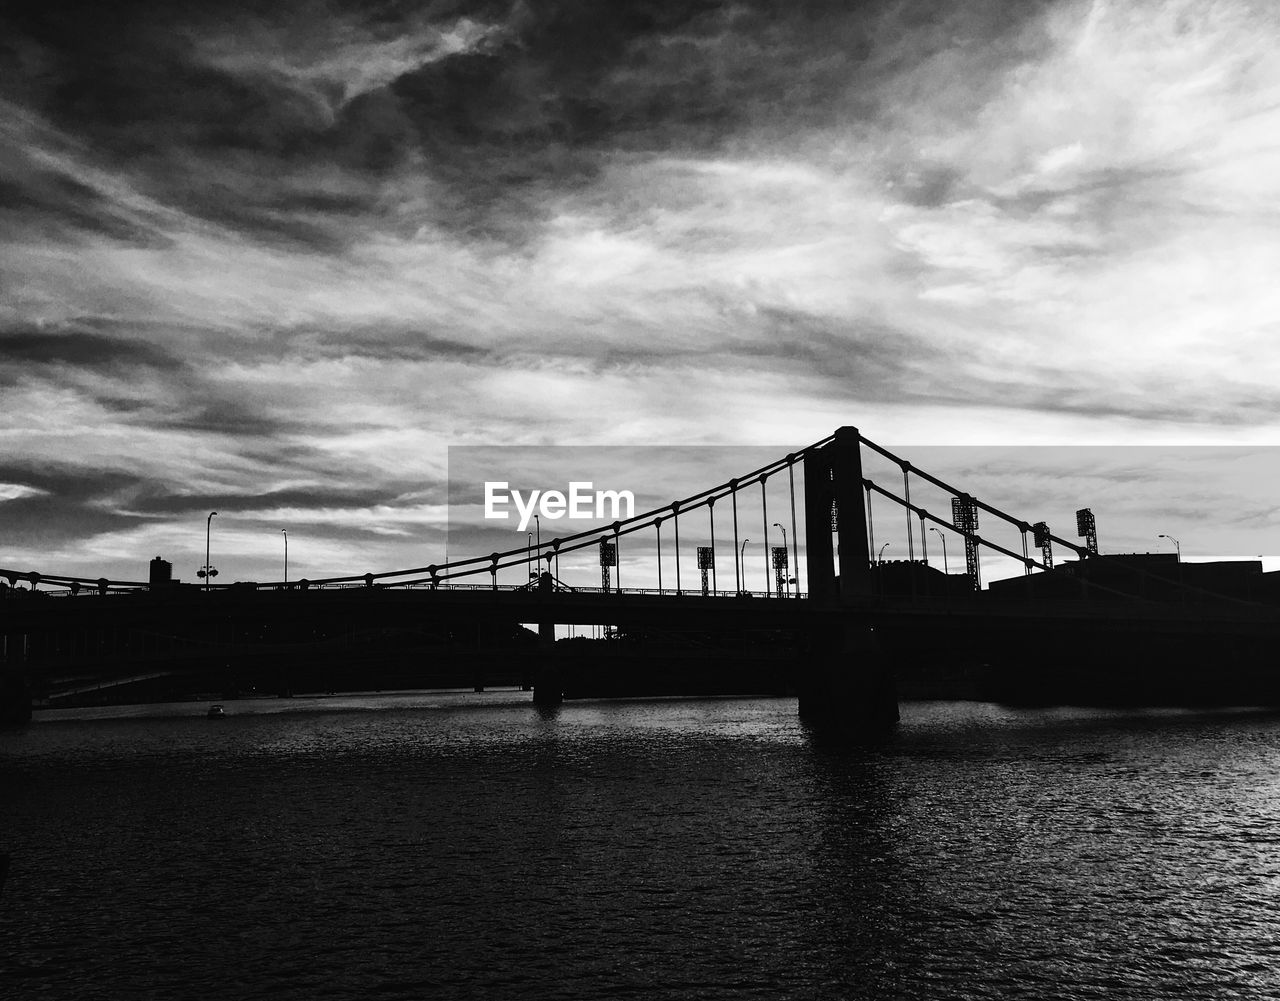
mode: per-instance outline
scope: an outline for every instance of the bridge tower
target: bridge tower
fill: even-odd
[[[820,448],[806,453],[803,466],[805,490],[805,539],[810,599],[825,603],[838,600],[847,603],[871,595],[872,588],[859,434],[857,428],[843,427],[837,430],[833,440]],[[835,538],[833,547],[832,515],[835,511]],[[835,573],[835,559],[838,555],[840,575]]]
[[[803,466],[805,525],[809,597],[813,614],[808,648],[799,674],[799,711],[804,719],[831,736],[866,740],[878,736],[899,719],[896,692],[891,672],[875,635],[870,612],[874,601],[869,553],[860,432],[854,427],[840,427],[830,442],[805,454]]]

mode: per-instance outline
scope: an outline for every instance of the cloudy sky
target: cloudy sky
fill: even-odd
[[[0,20],[0,567],[138,578],[160,553],[188,580],[201,562],[209,510],[223,579],[272,579],[286,528],[294,577],[422,565],[443,558],[447,447],[474,444],[806,444],[847,423],[888,444],[1280,442],[1280,60],[1280,7],[1266,0],[897,0],[881,2],[305,2],[67,4],[13,0]]]

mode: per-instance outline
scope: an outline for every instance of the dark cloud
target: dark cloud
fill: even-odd
[[[203,523],[209,510],[218,510],[225,521],[243,512],[297,509],[291,525],[301,529],[312,523],[305,512],[317,512],[316,525],[323,525],[327,537],[357,539],[376,536],[375,526],[357,522],[334,525],[325,511],[351,511],[404,503],[444,502],[444,488],[423,492],[420,484],[405,482],[356,487],[316,484],[266,492],[192,492],[179,482],[165,483],[155,478],[116,470],[87,468],[44,461],[18,462],[0,463],[0,483],[17,484],[36,492],[3,502],[5,533],[9,539],[21,538],[24,545],[48,549],[64,549],[80,540],[107,533],[124,532],[151,524],[187,521]]]
[[[696,61],[684,69],[685,96],[667,92],[675,82],[657,78],[655,87],[638,71],[632,88],[624,91],[613,82],[620,65],[650,61],[644,53],[678,30],[707,36],[706,17],[722,8],[719,2],[668,3],[628,0],[605,4],[582,0],[538,7],[517,6],[502,44],[435,62],[398,78],[390,88],[404,104],[428,148],[440,148],[444,139],[464,148],[526,149],[552,144],[583,147],[624,132],[671,121],[674,109],[706,127],[709,119],[732,114],[727,105],[711,116],[703,107],[710,98],[699,84],[696,51],[691,48],[685,53]]]
[[[73,242],[84,235],[104,237],[140,248],[162,249],[173,244],[157,224],[140,213],[125,210],[92,187],[65,175],[44,171],[20,179],[0,177],[0,221],[11,240],[21,232],[27,239],[42,239],[58,242]]]
[[[899,196],[907,203],[918,207],[931,208],[951,202],[963,187],[964,171],[945,164],[923,162],[907,171],[902,177],[890,182]]]
[[[128,336],[117,324],[105,323],[98,329],[45,329],[29,326],[0,331],[0,384],[41,379],[70,388],[133,425],[157,429],[204,432],[248,438],[273,438],[291,433],[303,433],[314,427],[314,421],[280,417],[270,398],[254,400],[237,391],[222,388],[207,363],[192,352],[177,353],[155,342]]]
[[[159,410],[153,406],[148,409],[148,424],[154,427],[171,430],[201,432],[216,435],[227,435],[243,440],[258,438],[274,439],[285,434],[305,432],[314,428],[314,422],[298,419],[283,419],[275,415],[267,403],[259,404],[241,399],[215,398],[186,402],[171,411]]]
[[[151,491],[133,500],[131,509],[141,515],[156,517],[205,515],[209,509],[217,509],[224,517],[239,512],[279,509],[302,509],[304,521],[306,511],[345,510],[368,508],[380,505],[394,505],[398,496],[408,493],[411,485],[407,483],[388,483],[375,485],[353,486],[316,484],[262,492],[246,492],[224,491],[196,494],[171,488]]]
[[[750,322],[742,322],[741,335],[733,339],[693,339],[651,347],[611,347],[594,350],[591,357],[594,370],[603,371],[631,368],[709,367],[718,372],[767,370],[786,387],[810,379],[832,391],[868,403],[931,398],[947,388],[935,373],[956,360],[951,353],[926,339],[901,328],[867,319],[845,322],[796,309],[760,307]]]
[[[286,354],[294,354],[314,359],[354,357],[377,360],[413,362],[447,361],[477,362],[495,357],[491,350],[464,340],[397,325],[384,325],[372,327],[361,326],[340,330],[292,330],[279,339],[279,347]]]
[[[4,531],[9,539],[22,539],[25,545],[52,548],[100,533],[129,529],[145,519],[120,511],[119,500],[124,497],[140,496],[156,488],[145,479],[125,472],[64,466],[52,460],[23,462],[11,461],[0,464],[0,482],[20,485],[39,492],[3,502]]]
[[[109,9],[52,4],[15,18],[18,37],[0,68],[39,62],[41,73],[21,78],[19,95],[68,135],[86,141],[97,164],[128,180],[135,190],[159,203],[275,241],[319,245],[323,250],[343,246],[342,219],[368,210],[376,196],[352,177],[337,191],[319,190],[309,174],[330,124],[328,110],[321,98],[265,73],[232,73],[206,63],[198,53],[199,33],[212,25],[210,15],[180,6],[135,4]],[[148,236],[119,217],[119,210],[74,181],[55,179],[51,184],[8,191],[28,207],[121,239],[142,240]]]
[[[786,131],[870,116],[895,99],[872,86],[876,78],[955,43],[957,31],[1018,23],[1035,4],[971,3],[958,13],[942,2],[860,4],[629,0],[564,0],[558,3],[381,4],[369,9],[332,3],[83,6],[19,4],[12,14],[8,64],[19,93],[70,134],[81,136],[148,195],[197,215],[271,239],[340,249],[360,216],[378,212],[388,183],[419,194],[418,220],[483,237],[518,241],[541,212],[548,192],[588,184],[618,151],[710,151],[765,129]],[[439,52],[417,65],[389,65],[386,79],[354,93],[332,60],[377,60],[376,50],[358,47],[463,22],[486,26],[484,37],[454,53]],[[926,203],[941,196],[948,183],[945,166],[907,187]],[[318,181],[318,165],[339,173]],[[91,220],[105,227],[110,216],[96,212]],[[219,41],[218,58],[207,50],[211,38]],[[912,49],[900,52],[901,37],[911,37]]]
[[[1280,409],[1276,396],[1267,389],[1236,382],[1216,385],[1211,394],[1189,382],[1178,386],[1152,379],[1135,383],[1128,378],[1097,373],[1088,377],[1039,366],[1027,366],[1018,379],[993,376],[977,379],[956,378],[936,384],[929,396],[932,401],[975,407],[989,407],[1084,416],[1092,418],[1118,418],[1158,423],[1213,425],[1223,427],[1241,427],[1274,420]]]
[[[845,391],[865,401],[883,401],[924,394],[926,387],[920,384],[921,372],[930,370],[945,353],[925,339],[867,318],[844,326],[828,318],[771,306],[760,311],[760,319],[772,335],[767,339],[755,339],[739,345],[726,345],[725,353],[748,358],[767,358],[793,373],[819,372],[824,380],[838,382]]]
[[[187,363],[152,342],[85,330],[48,329],[32,326],[22,326],[0,331],[0,365],[21,366],[72,366],[78,368],[119,372],[136,366],[173,371],[185,368]]]

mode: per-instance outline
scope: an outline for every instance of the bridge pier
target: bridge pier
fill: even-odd
[[[537,628],[538,636],[538,652],[533,673],[532,683],[534,704],[538,706],[558,706],[563,702],[564,680],[555,651],[556,638],[555,634],[556,622],[548,615],[539,619]],[[554,579],[549,572],[544,571],[538,577],[538,592],[548,599],[554,592]]]
[[[798,711],[802,720],[823,736],[855,742],[874,742],[889,736],[900,717],[895,681],[888,661],[873,631],[866,625],[845,624],[817,632],[801,667],[798,689]]]
[[[534,674],[533,689],[533,703],[538,706],[559,706],[564,700],[564,678],[558,664],[551,655],[543,655],[539,660]]]
[[[840,427],[830,443],[804,457],[807,562],[811,603],[825,607],[822,618],[814,623],[799,678],[799,712],[803,720],[825,736],[856,741],[883,739],[900,718],[892,671],[871,626],[854,611],[871,598],[872,590],[860,434],[855,427]],[[836,526],[831,525],[833,507],[836,513]]]

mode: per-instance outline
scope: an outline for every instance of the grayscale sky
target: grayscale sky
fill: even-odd
[[[158,553],[188,580],[202,561],[208,511],[223,579],[272,579],[286,528],[295,577],[421,565],[443,558],[447,446],[478,444],[807,444],[848,423],[889,445],[1276,443],[1280,422],[1280,6],[1267,0],[899,0],[880,2],[389,2],[69,3],[9,0],[0,22],[0,567],[138,578]]]

